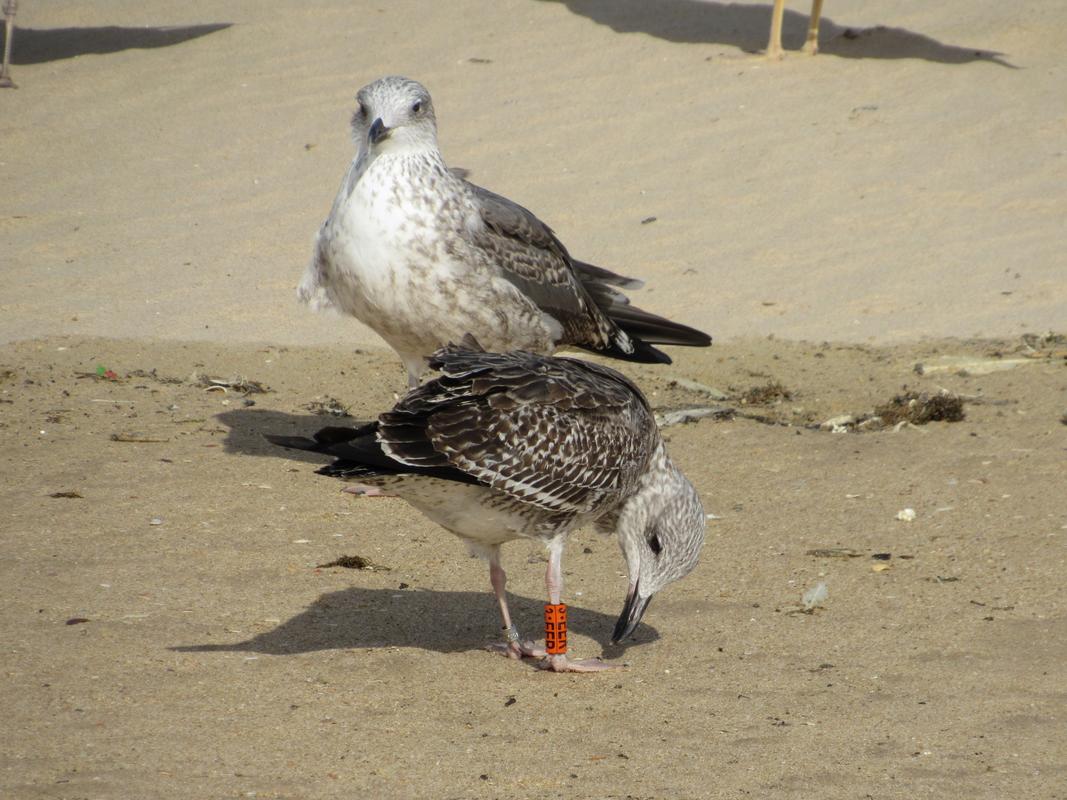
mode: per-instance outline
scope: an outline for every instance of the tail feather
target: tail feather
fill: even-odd
[[[651,346],[655,344],[700,347],[710,346],[712,339],[710,335],[689,326],[675,322],[631,305],[629,298],[616,288],[633,289],[641,287],[641,282],[583,262],[574,262],[575,269],[585,288],[599,309],[620,329],[626,333],[634,344],[634,353],[627,353],[617,346],[599,352],[612,357],[645,363],[671,363],[670,357]]]
[[[431,451],[418,451],[424,464],[400,462],[384,452],[377,436],[379,422],[373,422],[355,428],[327,427],[320,430],[312,438],[269,434],[264,434],[267,440],[282,447],[318,453],[335,457],[335,461],[316,470],[319,474],[346,479],[358,479],[378,476],[401,475],[422,475],[465,483],[480,483],[477,479],[451,466],[431,463],[435,460],[442,461],[441,455]]]

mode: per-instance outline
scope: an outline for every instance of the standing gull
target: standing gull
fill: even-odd
[[[598,660],[569,661],[566,655],[566,606],[562,604],[562,553],[569,531],[592,522],[601,533],[615,533],[627,565],[630,587],[611,639],[616,643],[634,632],[654,592],[692,571],[705,537],[705,516],[695,489],[668,457],[648,404],[635,385],[613,369],[575,359],[546,357],[527,352],[495,353],[451,345],[434,353],[428,365],[444,374],[411,391],[377,421],[358,428],[324,428],[311,438],[267,436],[274,444],[332,455],[339,459],[318,472],[396,494],[467,543],[472,552],[489,560],[490,581],[500,608],[507,642],[492,648],[513,658],[540,657],[545,668],[557,671],[593,671],[613,666]],[[504,542],[522,538],[543,541],[548,549],[545,649],[522,640],[510,616],[499,549]]]
[[[618,288],[640,288],[640,282],[573,259],[551,229],[524,207],[467,181],[447,168],[438,147],[435,115],[429,92],[416,81],[391,75],[360,89],[351,128],[359,150],[343,181],[329,215],[317,234],[313,255],[298,288],[298,297],[315,309],[331,308],[354,316],[376,331],[399,355],[407,370],[410,386],[416,386],[431,352],[469,333],[491,351],[525,350],[549,355],[558,347],[573,346],[632,361],[669,364],[671,359],[652,344],[707,346],[711,340],[707,334],[633,307]]]

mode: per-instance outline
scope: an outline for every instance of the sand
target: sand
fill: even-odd
[[[1042,332],[1067,328],[1067,127],[1061,45],[1067,14],[1060,3],[826,3],[822,55],[763,61],[769,4],[682,0],[335,3],[25,3],[20,6],[12,72],[20,88],[0,94],[0,628],[0,795],[21,798],[607,797],[1064,798],[1067,781],[1067,617],[1062,589],[1067,537],[1067,344]],[[399,361],[356,322],[300,309],[292,291],[352,151],[346,128],[356,88],[391,71],[419,77],[434,93],[445,156],[479,182],[536,210],[580,258],[647,279],[635,301],[716,335],[710,351],[678,351],[670,368],[627,368],[660,410],[727,405],[735,415],[667,428],[670,449],[714,513],[701,566],[655,600],[633,642],[607,644],[626,586],[618,546],[587,531],[573,537],[565,561],[573,653],[627,664],[598,676],[554,676],[482,651],[499,632],[484,565],[398,499],[352,499],[306,461],[263,443],[261,432],[308,432],[329,421],[308,407],[331,396],[363,420],[386,408],[405,384]],[[842,414],[861,419],[901,392],[962,396],[963,421],[833,433],[818,425]],[[505,553],[521,627],[537,631],[545,562],[540,548],[516,542]],[[261,381],[266,394],[204,387],[203,376]],[[785,47],[800,46],[808,7],[790,4]],[[369,558],[377,570],[320,567],[346,554]],[[743,404],[747,392],[778,381],[788,394]],[[822,581],[829,597],[803,614],[801,595]],[[722,391],[725,401],[689,387],[691,380]]]

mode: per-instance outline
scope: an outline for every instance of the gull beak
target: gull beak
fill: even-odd
[[[616,623],[612,637],[612,644],[616,644],[631,635],[636,628],[649,604],[652,596],[642,597],[638,590],[638,582],[630,586],[624,607]]]
[[[388,137],[391,132],[391,130],[385,126],[381,118],[376,118],[369,129],[368,137],[371,144],[376,144]]]

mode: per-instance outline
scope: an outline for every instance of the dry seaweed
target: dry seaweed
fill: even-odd
[[[946,393],[931,395],[924,393],[909,392],[894,397],[890,402],[876,408],[873,414],[881,419],[884,426],[892,426],[905,422],[915,425],[922,425],[932,421],[958,422],[964,419],[964,400],[957,395]]]
[[[391,568],[376,564],[361,556],[354,556],[344,555],[333,561],[325,564],[316,565],[317,569],[336,567],[341,567],[349,569],[356,569],[372,571],[390,571]]]
[[[742,405],[767,405],[784,400],[792,400],[794,393],[788,389],[779,381],[768,381],[766,384],[750,388],[740,395],[739,400]]]

